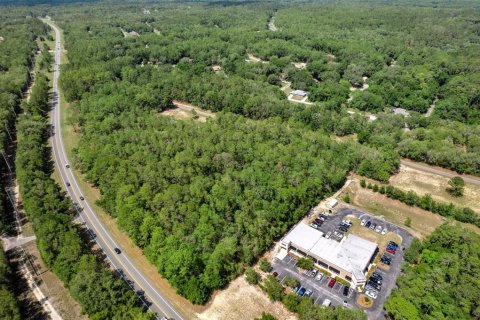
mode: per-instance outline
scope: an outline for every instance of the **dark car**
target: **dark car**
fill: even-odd
[[[119,248],[115,248],[114,250],[117,254],[121,254],[121,250]]]
[[[371,225],[371,221],[368,221],[365,225],[365,227],[369,228]]]
[[[383,284],[382,283],[382,280],[379,279],[372,276],[372,277],[369,278],[369,282],[370,281],[377,283],[379,285]]]
[[[344,286],[343,290],[343,294],[344,296],[348,296],[349,292],[349,287],[348,286]]]
[[[329,281],[328,286],[331,288],[333,288],[334,284],[335,286],[336,281],[336,280],[337,279],[333,278]]]
[[[381,289],[381,286],[375,282],[374,282],[370,280],[366,282],[367,286],[373,287],[374,289],[379,290]]]
[[[396,242],[392,241],[391,242],[390,240],[389,245],[392,245],[398,248],[398,244]]]
[[[278,272],[275,271],[271,274],[275,277],[279,276],[278,275]]]
[[[375,272],[373,272],[372,276],[379,278],[381,280],[383,280],[383,278],[379,273]]]
[[[306,289],[303,287],[301,288],[300,288],[297,294],[297,295],[301,297],[302,296],[305,294]]]
[[[84,197],[83,196],[78,197],[81,198],[79,199],[83,201],[84,199]]]
[[[293,288],[293,292],[297,293],[296,292],[302,287],[299,285],[298,285],[297,286]]]
[[[66,182],[66,186],[69,187],[72,185],[68,182]]]

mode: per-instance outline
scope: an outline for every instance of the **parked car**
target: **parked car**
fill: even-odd
[[[381,288],[381,286],[380,286],[376,283],[372,281],[367,281],[366,287],[369,288],[369,287],[379,291]]]
[[[381,227],[383,226],[378,225],[375,229],[376,232],[379,233],[381,232],[383,228]]]
[[[366,220],[364,219],[362,219],[360,224],[361,226],[365,226],[366,222]]]
[[[376,272],[373,272],[372,276],[374,276],[382,280],[383,280],[383,279],[382,275],[375,271]]]
[[[311,289],[307,289],[305,292],[304,296],[306,297],[310,297],[313,293],[313,292]]]
[[[336,281],[336,280],[337,279],[333,278],[329,281],[328,286],[331,288],[333,288],[334,284],[335,286]]]
[[[311,275],[311,277],[315,277],[317,275],[318,271],[317,269],[313,269]]]
[[[342,223],[345,224],[350,225],[351,227],[352,223],[350,220],[342,220]]]
[[[372,224],[371,221],[368,221],[365,225],[365,227],[369,228],[371,225]]]
[[[310,226],[315,229],[318,229],[319,227],[317,224],[313,223],[311,223]]]
[[[343,302],[343,307],[347,307],[348,306],[348,302],[349,301],[345,300]]]
[[[329,299],[325,299],[322,304],[322,306],[329,307],[331,305],[331,301]]]
[[[376,278],[372,276],[369,278],[369,282],[370,281],[377,283],[375,284],[382,285],[382,280],[378,278]]]
[[[325,236],[326,239],[329,239],[332,233],[330,231],[328,232],[327,233]]]
[[[343,294],[344,296],[348,296],[349,292],[349,287],[348,286],[344,286],[343,290]]]
[[[370,227],[371,230],[375,230],[376,226],[376,223],[372,223]]]
[[[390,248],[386,248],[386,252],[387,252],[394,255],[396,254],[396,251]]]
[[[384,228],[383,229],[381,232],[382,235],[385,235],[388,231],[386,227]]]
[[[378,295],[378,292],[377,292],[373,290],[366,290],[365,293],[367,296],[373,299],[376,299]]]
[[[293,292],[296,293],[301,287],[301,286],[299,283],[297,286],[293,288]]]
[[[319,281],[323,278],[323,273],[319,272],[318,273],[315,279]]]
[[[390,241],[388,245],[391,245],[397,248],[398,248],[398,244],[396,242],[392,241]]]
[[[303,287],[301,287],[298,291],[297,295],[301,297],[304,296],[306,289]]]

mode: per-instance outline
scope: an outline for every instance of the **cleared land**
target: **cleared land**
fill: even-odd
[[[450,202],[458,206],[465,207],[469,207],[478,212],[480,212],[480,186],[466,182],[464,196],[460,197],[452,197],[446,190],[450,178],[436,174],[423,171],[403,165],[401,165],[399,173],[391,177],[389,181],[391,185],[392,185],[406,191],[412,190],[421,195],[429,193],[436,200],[446,202]]]
[[[241,276],[230,283],[226,289],[221,291],[215,296],[212,304],[205,311],[198,315],[199,318],[205,320],[240,320],[253,319],[261,317],[262,312],[267,312],[272,314],[279,320],[293,320],[298,318],[293,314],[287,311],[281,302],[272,302],[258,286],[249,285],[243,276]]]

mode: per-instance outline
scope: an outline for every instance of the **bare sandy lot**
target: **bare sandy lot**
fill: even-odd
[[[421,171],[407,166],[401,165],[399,173],[391,177],[389,181],[390,184],[405,191],[414,190],[418,195],[423,195],[429,193],[436,200],[449,203],[450,202],[461,207],[470,207],[478,213],[480,213],[480,186],[468,183],[466,182],[464,196],[460,197],[452,197],[446,190],[449,178],[432,173]]]
[[[298,318],[287,310],[282,303],[270,301],[266,294],[257,286],[249,285],[243,276],[240,277],[231,282],[229,286],[224,290],[219,292],[215,297],[212,304],[203,312],[197,315],[199,319],[206,320],[248,320],[261,317],[262,312],[267,312],[273,315],[279,320],[294,320]]]
[[[164,111],[160,113],[160,115],[165,116],[169,116],[179,120],[193,119],[194,118],[194,114],[192,112],[180,109],[181,108],[172,108]],[[200,122],[206,122],[206,117],[201,115],[197,114],[198,118],[196,120]]]

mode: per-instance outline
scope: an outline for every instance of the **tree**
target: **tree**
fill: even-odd
[[[262,258],[259,262],[259,268],[264,272],[269,272],[271,269],[271,265],[266,259]]]
[[[282,285],[278,282],[276,278],[269,274],[263,284],[263,287],[270,299],[274,301],[281,301],[284,295],[284,289]]]
[[[258,283],[260,279],[260,275],[252,268],[250,267],[246,269],[245,274],[247,282],[254,285],[258,284]]]
[[[286,276],[283,283],[287,286],[291,288],[294,288],[300,285],[300,281],[296,278],[293,276],[290,275]]]
[[[410,217],[407,217],[404,222],[404,225],[408,227],[412,227],[411,226],[412,221]]]
[[[346,203],[350,203],[350,198],[349,194],[347,194],[343,197],[343,201]]]
[[[465,183],[462,177],[458,176],[456,176],[451,178],[448,182],[447,192],[449,192],[452,196],[457,197],[463,196],[464,191]]]
[[[314,267],[314,263],[312,259],[308,258],[299,258],[297,262],[297,266],[302,269],[309,270],[313,269]]]
[[[276,318],[272,315],[270,313],[262,312],[262,316],[260,318],[256,318],[256,320],[276,320]]]

